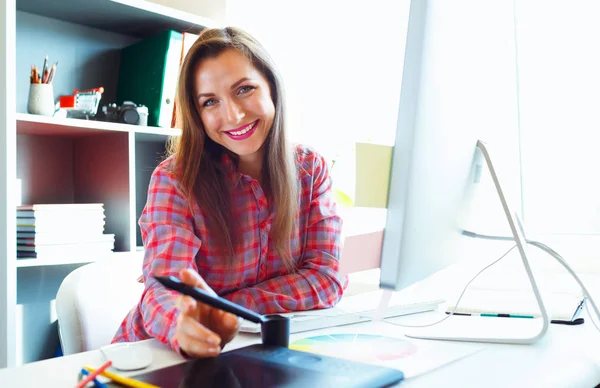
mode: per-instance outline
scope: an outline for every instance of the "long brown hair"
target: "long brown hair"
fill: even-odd
[[[239,239],[239,232],[236,227],[235,217],[230,190],[224,172],[221,168],[221,157],[225,152],[236,161],[236,156],[220,145],[211,140],[207,135],[200,117],[194,84],[195,70],[199,62],[206,58],[214,58],[227,49],[234,48],[246,56],[268,81],[275,110],[273,125],[265,141],[265,151],[263,165],[264,182],[268,188],[269,199],[275,211],[271,232],[275,251],[282,260],[289,271],[294,271],[295,267],[291,255],[291,238],[297,226],[298,200],[298,190],[297,175],[294,160],[295,153],[290,149],[285,135],[284,112],[284,94],[280,76],[272,60],[263,47],[252,36],[237,28],[228,27],[221,29],[209,29],[202,31],[199,37],[190,49],[181,67],[176,99],[176,124],[182,131],[180,136],[171,140],[170,154],[175,154],[176,172],[191,209],[194,209],[194,199],[206,216],[208,225],[222,254],[231,265]]]

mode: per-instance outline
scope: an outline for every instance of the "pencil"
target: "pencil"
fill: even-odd
[[[53,64],[52,68],[51,68],[47,83],[52,83],[53,80],[56,72],[57,64],[58,66],[58,60],[57,62]]]
[[[92,380],[95,386],[95,388],[107,388],[107,386],[103,383],[102,383],[95,378]],[[91,373],[89,371],[85,369],[81,369],[81,373],[83,376],[87,376]]]
[[[47,69],[48,56],[45,56],[44,62],[42,70],[43,78],[43,83],[46,83],[46,79],[48,68]]]
[[[129,387],[136,388],[160,388],[160,387],[147,383],[117,375],[117,374],[110,372],[104,370],[98,374],[110,379],[115,382]],[[88,366],[84,366],[84,368],[93,374],[95,371],[94,369]]]
[[[88,376],[81,380],[79,382],[76,386],[76,388],[82,388],[86,386],[87,384],[93,380],[101,373],[107,368],[112,365],[112,361],[108,361],[96,370],[91,370],[87,369],[91,372]]]

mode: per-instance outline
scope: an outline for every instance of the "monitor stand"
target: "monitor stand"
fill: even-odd
[[[440,323],[429,327],[406,329],[405,335],[413,338],[460,341],[517,344],[531,344],[543,337],[549,326],[550,321],[539,290],[532,272],[526,253],[526,243],[524,231],[517,214],[512,213],[500,184],[487,147],[482,141],[477,141],[477,148],[483,156],[491,174],[496,189],[526,271],[542,317],[533,319],[523,318],[508,318],[465,316],[452,316]]]

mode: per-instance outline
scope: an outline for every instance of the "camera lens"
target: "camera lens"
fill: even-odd
[[[140,119],[139,113],[138,113],[136,109],[126,109],[122,111],[122,120],[124,123],[137,125]]]

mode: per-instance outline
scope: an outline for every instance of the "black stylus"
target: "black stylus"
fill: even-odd
[[[184,284],[178,278],[171,276],[154,276],[161,284],[168,288],[189,296],[201,302],[221,310],[228,312],[255,323],[262,323],[266,321],[265,317],[243,307],[229,301],[229,300],[213,295],[202,289]]]

